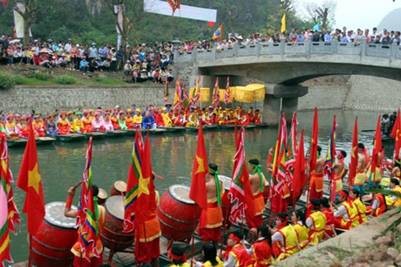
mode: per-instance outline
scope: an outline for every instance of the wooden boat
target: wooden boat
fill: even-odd
[[[21,138],[10,138],[12,139],[8,139],[7,142],[8,147],[21,147],[25,146],[26,142],[27,144],[27,139]]]
[[[165,129],[166,131],[166,133],[176,133],[186,131],[186,127],[182,127],[177,126],[173,127],[158,127],[161,129]]]
[[[57,139],[52,137],[46,136],[44,137],[40,137],[36,138],[37,144],[40,145],[44,145],[53,144],[56,140]]]
[[[226,125],[220,125],[219,127],[220,129],[229,130],[235,129],[237,126],[237,128],[240,126],[232,124],[228,124]]]
[[[105,133],[101,132],[92,132],[88,133],[85,133],[84,136],[88,137],[86,138],[92,137],[94,139],[98,139],[103,138],[107,135]]]
[[[167,130],[166,129],[158,128],[154,128],[156,129],[142,130],[145,134],[148,130],[150,134],[153,135],[157,135],[162,134],[167,132]]]
[[[74,133],[75,134],[60,135],[56,136],[57,141],[64,142],[73,142],[85,140],[86,136],[82,134]]]
[[[107,137],[111,137],[113,138],[118,137],[122,137],[127,135],[127,131],[121,130],[116,130],[114,131],[106,132],[105,135]]]
[[[206,131],[217,130],[219,129],[218,125],[205,125],[203,129]]]
[[[192,132],[193,133],[198,131],[198,127],[187,127],[185,128],[187,132]]]

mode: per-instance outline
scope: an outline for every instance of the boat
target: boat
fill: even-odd
[[[7,142],[8,147],[21,147],[25,146],[26,142],[27,144],[27,139],[21,138],[10,138],[12,139],[8,139]]]
[[[165,129],[160,128],[156,128],[154,129],[145,130],[141,130],[146,133],[147,132],[148,132],[152,135],[157,135],[162,134],[167,132],[167,130]]]
[[[220,129],[229,130],[234,129],[240,127],[240,126],[232,124],[228,124],[226,125],[220,125],[219,127]]]
[[[103,138],[107,135],[105,133],[101,132],[91,132],[89,133],[85,133],[84,136],[86,136],[88,138],[92,137],[94,139],[98,139]]]
[[[206,131],[218,130],[220,128],[216,125],[205,125],[203,129]]]
[[[56,138],[57,141],[64,142],[72,142],[81,141],[86,139],[86,136],[82,134],[75,133],[73,134],[61,135],[57,135]]]
[[[42,145],[53,144],[56,140],[57,139],[52,137],[46,136],[44,137],[40,137],[36,138],[37,143],[38,145]]]
[[[107,137],[111,137],[113,138],[118,137],[122,137],[127,135],[127,131],[121,130],[113,130],[115,131],[110,131],[105,133],[106,138]]]
[[[186,131],[186,127],[182,127],[177,126],[173,127],[159,127],[159,129],[165,129],[166,131],[166,133],[174,133]]]

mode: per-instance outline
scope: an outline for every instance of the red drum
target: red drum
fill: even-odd
[[[193,233],[197,226],[200,214],[200,209],[189,197],[189,187],[181,185],[174,185],[169,187],[168,191],[163,193],[160,200],[160,204],[158,207],[158,214],[160,221],[162,235],[168,239],[182,241],[190,240]]]
[[[127,248],[133,245],[134,239],[134,233],[133,231],[126,233],[123,232],[124,206],[124,201],[122,196],[111,196],[106,200],[105,205],[106,211],[105,220],[103,228],[101,232],[101,236],[104,246],[115,252],[118,251],[122,251]]]
[[[111,196],[118,195],[118,196],[125,195],[127,189],[127,185],[126,182],[120,180],[115,182],[114,183],[110,191],[110,194]]]
[[[68,218],[64,216],[64,212],[65,202],[52,202],[45,205],[45,209],[46,215],[37,233],[31,238],[30,261],[32,266],[45,267],[52,267],[54,266],[63,267],[72,266],[73,256],[70,250],[77,240],[77,234],[76,219],[72,218]]]
[[[225,192],[223,196],[222,207],[224,223],[228,223],[228,219],[230,208],[230,204],[229,206],[227,195],[230,189],[232,183],[232,179],[229,177],[223,175],[219,175],[218,177],[219,179],[223,184],[223,186],[225,190]]]

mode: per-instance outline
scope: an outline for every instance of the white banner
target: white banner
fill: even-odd
[[[171,7],[167,2],[158,0],[144,0],[144,11],[146,12],[158,14],[178,17],[191,19],[210,22],[216,22],[217,16],[217,9],[211,9],[195,7],[181,4],[179,9],[173,14]]]

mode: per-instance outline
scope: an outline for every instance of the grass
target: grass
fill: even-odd
[[[122,72],[115,73],[103,72],[87,73],[85,76],[82,72],[68,70],[59,68],[51,69],[46,69],[41,67],[22,65],[13,65],[11,66],[0,66],[0,75],[5,76],[16,85],[21,86],[32,86],[36,87],[45,86],[55,86],[59,87],[66,86],[99,87],[134,87],[135,85],[127,83],[124,79]]]

